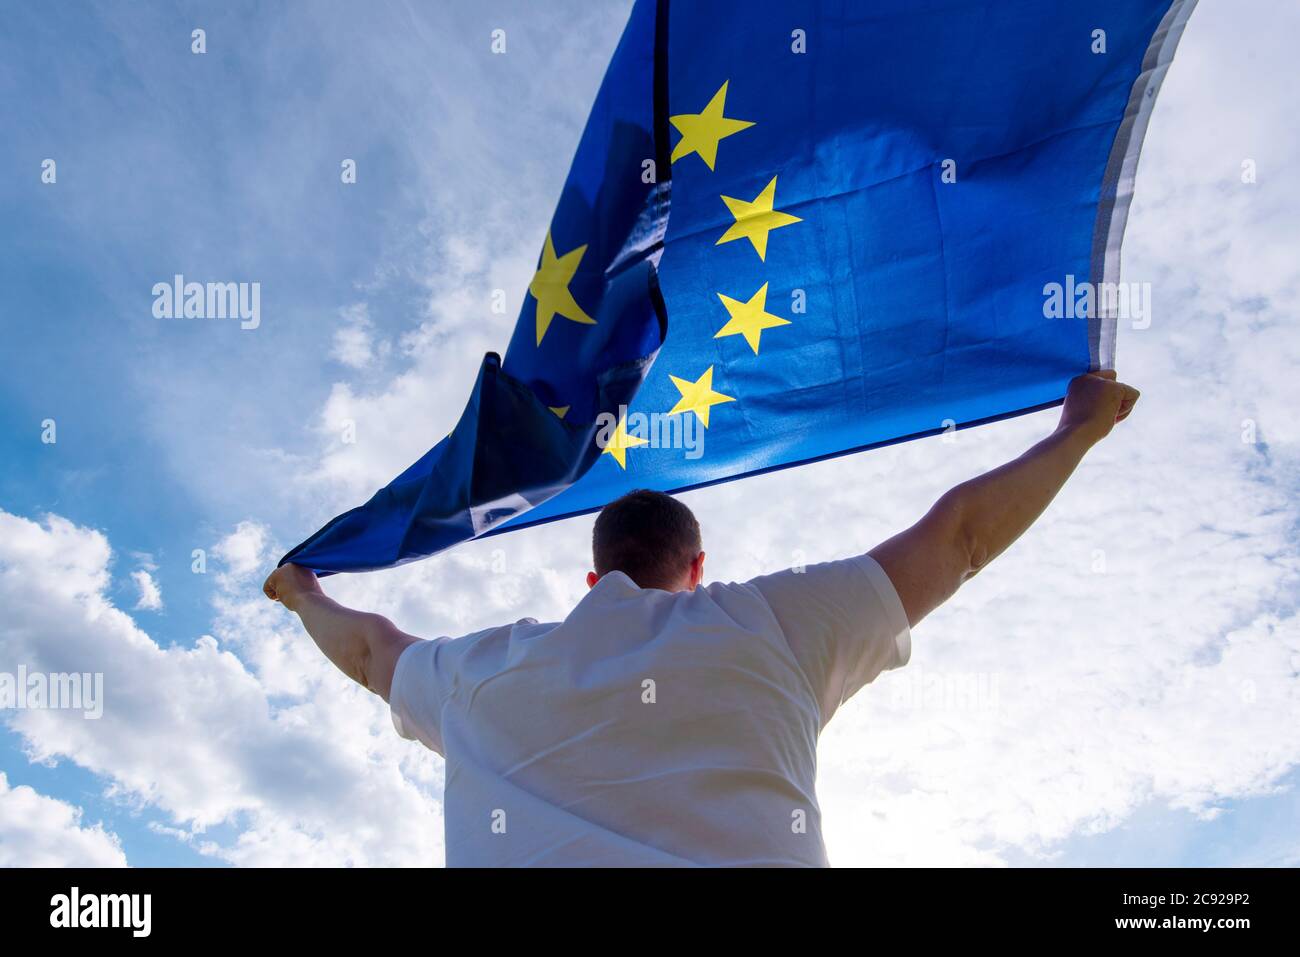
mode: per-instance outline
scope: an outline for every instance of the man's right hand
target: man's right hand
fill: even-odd
[[[1064,404],[1058,431],[1073,431],[1085,437],[1091,444],[1106,437],[1117,422],[1121,421],[1129,415],[1140,394],[1138,390],[1117,380],[1115,370],[1104,370],[1080,375],[1071,381]]]

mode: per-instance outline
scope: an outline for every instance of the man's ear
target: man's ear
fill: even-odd
[[[586,578],[587,583],[589,588],[594,587],[600,577],[593,571],[589,571]]]
[[[689,586],[692,590],[702,584],[704,572],[705,553],[702,551],[692,560],[690,572]]]

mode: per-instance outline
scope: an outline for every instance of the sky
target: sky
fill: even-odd
[[[487,2],[342,4],[11,4],[0,43],[0,571],[0,670],[103,672],[105,709],[98,720],[67,710],[0,710],[0,865],[441,865],[443,760],[394,734],[385,704],[333,671],[289,613],[262,598],[259,584],[284,550],[403,470],[455,424],[483,352],[505,348],[578,137],[630,4]],[[911,664],[880,678],[842,708],[821,739],[818,787],[833,865],[1300,865],[1300,515],[1299,338],[1285,317],[1300,292],[1300,200],[1290,170],[1300,155],[1293,59],[1300,9],[1252,0],[1200,0],[1163,88],[1146,138],[1123,253],[1123,280],[1151,284],[1154,314],[1146,327],[1120,326],[1116,368],[1144,394],[1135,414],[1090,455],[1038,526],[915,630]],[[1051,411],[685,494],[702,523],[711,577],[729,580],[864,551],[917,518],[946,488],[1017,455],[1056,424]],[[488,539],[397,570],[329,579],[330,594],[426,637],[458,635],[525,616],[560,619],[586,589],[590,516]],[[151,287],[175,275],[261,283],[260,325],[156,318]],[[206,53],[191,52],[193,29],[206,31]],[[492,53],[492,31],[505,30],[506,52]],[[356,161],[356,183],[340,182],[346,159]]]

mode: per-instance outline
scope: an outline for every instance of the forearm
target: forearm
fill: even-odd
[[[1081,429],[1061,427],[1013,461],[955,487],[941,499],[935,508],[951,511],[970,556],[969,574],[973,574],[1004,551],[1036,521],[1063,486],[1095,441]]]
[[[328,659],[346,675],[366,687],[371,644],[369,635],[387,623],[381,616],[349,609],[320,592],[313,592],[295,596],[289,608],[299,616],[305,629]]]
[[[341,605],[324,594],[313,571],[291,563],[285,563],[275,569],[262,586],[265,594],[299,616],[305,629],[328,659],[346,675],[388,701],[396,665],[404,649],[419,640],[402,632],[381,615],[356,611]]]

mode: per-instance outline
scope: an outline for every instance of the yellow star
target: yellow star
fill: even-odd
[[[736,199],[725,195],[721,197],[736,220],[714,244],[719,245],[743,238],[749,239],[762,260],[765,261],[768,235],[771,230],[802,221],[799,217],[775,210],[774,206],[777,177],[774,177],[752,202]]]
[[[670,116],[668,121],[682,134],[671,155],[672,163],[692,153],[698,153],[710,170],[714,169],[719,141],[754,125],[751,121],[738,120],[724,116],[725,100],[729,81],[725,81],[701,113]]]
[[[626,433],[625,421],[620,419],[615,430],[610,436],[603,449],[601,454],[611,454],[622,469],[626,470],[626,449],[648,444],[648,440]]]
[[[548,406],[548,409],[554,413],[558,418],[563,419],[571,407],[567,405],[565,406]]]
[[[755,354],[758,354],[762,330],[790,324],[788,320],[766,312],[766,297],[769,283],[765,283],[746,303],[718,293],[718,297],[728,312],[730,317],[727,323],[715,334],[715,338],[738,334],[743,335]]]
[[[709,412],[712,405],[735,401],[732,397],[713,391],[712,380],[714,367],[710,366],[698,380],[693,382],[670,375],[670,378],[682,397],[670,411],[669,415],[691,411],[695,412],[704,427],[709,426]]]
[[[561,257],[557,257],[549,230],[544,245],[541,262],[529,286],[529,293],[537,300],[536,311],[536,344],[540,345],[555,314],[582,324],[595,324],[595,320],[588,316],[576,302],[568,287],[575,274],[587,248],[585,244],[567,253]]]

